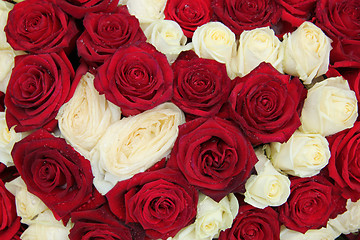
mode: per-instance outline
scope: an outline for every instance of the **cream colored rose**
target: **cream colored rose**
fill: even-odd
[[[93,86],[94,76],[87,72],[81,79],[72,98],[60,108],[56,118],[58,121],[59,128],[63,137],[78,151],[87,158],[89,158],[89,153],[110,125],[121,118],[121,109],[105,99],[104,95],[99,95],[98,91]]]
[[[16,142],[21,140],[24,136],[25,137],[26,133],[16,133],[14,129],[16,127],[14,126],[9,130],[7,125],[6,122],[5,116],[5,112],[0,112],[0,162],[6,165],[7,166],[12,166],[14,165],[13,160],[11,156],[11,152],[13,147]]]
[[[360,200],[356,201],[358,202],[353,202],[349,199],[348,198],[346,209],[347,207],[347,211],[346,211],[342,214],[338,215],[337,217],[333,219],[329,219],[328,224],[329,225],[338,232],[346,234],[353,233],[357,232],[360,228]]]
[[[0,49],[12,49],[9,43],[7,43],[6,36],[4,29],[7,23],[8,14],[13,7],[15,5],[5,1],[0,1],[0,30],[1,28],[0,35]]]
[[[46,210],[48,210],[48,208],[38,197],[27,191],[27,187],[23,180],[19,177],[14,180],[5,184],[6,188],[15,196],[15,201],[16,205],[17,215],[21,217],[21,222],[27,224],[31,224],[35,221],[39,214],[43,213]]]
[[[284,175],[275,170],[271,163],[264,154],[262,149],[258,149],[256,152],[257,157],[259,161],[256,163],[255,168],[258,175],[251,175],[249,179],[246,181],[245,188],[245,197],[244,201],[253,206],[257,208],[263,209],[268,206],[279,206],[285,203],[290,194],[290,185],[291,183],[287,176]]]
[[[348,82],[341,77],[335,77],[333,78],[329,78],[323,81],[317,83],[309,90],[303,106],[302,113],[300,118],[302,125],[300,128],[301,131],[311,133],[318,133],[324,136],[328,136],[348,128],[351,128],[356,120],[358,115],[357,99],[354,91],[350,90]]]
[[[159,51],[166,55],[169,63],[173,63],[178,56],[180,52],[185,51],[192,49],[192,43],[187,43],[187,39],[178,23],[174,21],[170,20],[159,20],[152,23],[144,32],[147,38],[147,42],[151,43]]]
[[[287,174],[288,174],[300,177],[310,177],[318,174],[322,168],[323,168],[328,164],[330,157],[329,145],[325,137],[324,137],[319,134],[313,134],[303,133],[297,130],[286,143],[275,142],[270,144],[267,152],[272,163],[275,168]]]
[[[282,62],[283,56],[280,52],[280,48],[281,42],[275,35],[274,31],[268,27],[264,27],[262,28],[258,28],[248,31],[243,31],[240,36],[239,41],[239,46],[237,52],[236,58],[232,62],[232,66],[237,75],[242,76],[246,75],[259,65],[262,62],[266,62],[271,63],[274,68],[281,72],[282,72]]]
[[[304,22],[293,32],[284,35],[284,39],[282,44],[284,56],[283,63],[283,69],[285,73],[295,76],[297,76],[304,81],[304,84],[310,84],[313,79],[321,75],[326,73],[328,69],[330,52],[332,48],[331,45],[332,40],[324,34],[320,28],[309,22]]]
[[[130,14],[135,16],[139,21],[144,31],[145,28],[143,26],[148,26],[148,24],[150,24],[155,21],[160,20],[165,18],[164,11],[166,4],[167,0],[128,0],[127,3],[127,7],[129,11]]]
[[[231,227],[233,220],[236,216],[238,212],[239,206],[237,199],[234,194],[230,194],[226,196],[219,202],[217,202],[205,195],[200,193],[197,208],[197,214],[195,222],[181,230],[173,239],[180,240],[210,240],[218,237],[220,232],[226,229]]]
[[[103,194],[107,193],[117,182],[130,178],[137,173],[144,171],[169,154],[178,135],[178,126],[185,123],[184,113],[173,103],[164,103],[152,109],[131,117],[125,118],[116,122],[109,126],[105,133],[93,150],[92,149],[90,158],[94,177],[94,183],[96,188]]]
[[[40,214],[36,219],[35,223],[30,224],[28,228],[22,233],[21,238],[23,240],[64,240],[69,239],[68,235],[73,225],[70,221],[65,227],[61,221],[57,221],[50,210],[46,210],[46,211]]]
[[[337,238],[340,234],[341,233],[337,232],[329,226],[328,225],[325,229],[324,227],[320,229],[314,229],[308,230],[305,234],[292,230],[288,229],[283,226],[282,226],[280,234],[280,240],[333,240]]]
[[[192,39],[192,41],[195,53],[201,58],[212,59],[216,60],[218,62],[226,64],[229,77],[232,78],[234,77],[231,69],[230,64],[232,60],[235,55],[236,49],[235,34],[226,26],[220,22],[209,22],[197,28],[194,32]]]

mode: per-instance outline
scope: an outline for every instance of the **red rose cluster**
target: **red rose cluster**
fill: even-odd
[[[0,193],[1,213],[0,235],[6,239],[18,239],[23,229],[16,214],[14,197],[6,190],[4,183],[20,175],[25,182],[29,191],[41,199],[58,219],[66,223],[70,219],[75,224],[70,233],[70,239],[164,239],[175,236],[181,229],[195,221],[199,191],[218,201],[230,193],[244,193],[246,181],[253,172],[257,160],[253,147],[272,142],[286,142],[300,125],[300,114],[307,91],[298,78],[280,73],[268,63],[262,63],[247,75],[230,80],[225,65],[214,60],[200,58],[192,51],[183,52],[171,66],[165,55],[148,43],[137,19],[115,0],[27,0],[16,4],[9,14],[5,31],[7,40],[14,49],[25,51],[27,55],[17,56],[4,99],[7,125],[19,132],[32,131],[30,135],[15,144],[12,153],[15,167],[1,167]],[[164,164],[120,182],[103,197],[94,187],[90,162],[73,149],[65,140],[52,134],[57,128],[56,116],[61,106],[71,98],[85,68],[95,75],[94,86],[107,100],[120,107],[124,117],[138,114],[170,100],[185,113],[187,122],[179,127],[179,134],[172,151]],[[341,74],[348,78],[351,87],[360,99],[360,5],[358,0],[304,0],[300,1],[286,0],[168,0],[164,10],[165,18],[178,22],[189,42],[196,28],[210,21],[221,21],[238,36],[242,31],[271,25],[279,37],[294,29],[306,20],[314,22],[332,39],[331,66],[328,76]],[[240,208],[231,228],[220,233],[219,239],[279,239],[281,225],[300,232],[323,227],[329,219],[344,211],[345,199],[360,200],[359,150],[360,126],[357,122],[354,127],[328,138],[332,154],[329,165],[320,175],[309,178],[291,178],[291,193],[287,202],[280,207],[259,209],[246,204],[239,195]]]

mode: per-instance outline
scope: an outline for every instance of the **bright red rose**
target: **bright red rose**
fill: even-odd
[[[77,212],[71,214],[71,219],[74,225],[70,232],[69,236],[70,240],[78,240],[80,239],[85,240],[96,239],[119,240],[143,240],[145,236],[143,229],[140,227],[132,226],[128,226],[114,216],[109,210],[107,204],[97,209],[95,209]]]
[[[320,0],[316,9],[316,16],[317,20],[316,23],[333,41],[332,46],[333,48],[330,54],[330,60],[332,63],[340,61],[355,61],[360,62],[360,10],[359,12],[360,4],[359,0]]]
[[[118,7],[116,11],[112,13],[90,13],[85,16],[83,22],[85,30],[77,40],[77,45],[78,55],[89,62],[104,62],[104,60],[110,56],[121,46],[139,41],[146,41],[146,38],[140,27],[138,20],[134,16],[130,15],[125,5],[121,7]]]
[[[218,20],[225,24],[228,27],[237,35],[240,35],[242,31],[247,30],[251,30],[256,28],[269,26],[273,25],[277,23],[280,17],[281,12],[280,12],[275,0],[251,0],[253,1],[245,0],[212,0],[212,6],[214,13]]]
[[[327,168],[329,172],[329,176],[344,190],[344,198],[352,198],[353,201],[357,201],[360,197],[360,169],[359,164],[360,158],[359,154],[360,148],[360,122],[355,122],[354,127],[343,131],[328,137],[329,147],[331,152],[331,156]]]
[[[17,215],[16,211],[15,198],[5,187],[4,183],[0,179],[0,213],[1,211],[0,218],[0,238],[5,240],[6,239],[13,239],[13,238],[19,230],[20,228],[20,219]]]
[[[67,13],[72,16],[76,18],[82,18],[87,14],[85,13],[98,12],[109,12],[116,8],[118,1],[114,0],[52,0]]]
[[[290,79],[290,76],[282,74],[276,70],[268,63],[263,62],[256,68],[244,77],[235,79],[234,86],[230,94],[229,100],[230,106],[230,113],[232,117],[240,126],[250,140],[252,144],[257,145],[264,143],[275,142],[284,142],[288,140],[297,128],[301,125],[299,116],[302,108],[304,98],[306,97],[306,90],[298,78],[294,78]]]
[[[127,224],[132,223],[138,223],[144,228],[147,238],[154,239],[162,239],[166,240],[168,237],[172,237],[180,230],[194,221],[197,209],[198,193],[184,178],[180,172],[168,168],[164,168],[159,170],[140,173],[129,179],[124,181],[118,182],[113,189],[109,191],[106,195],[109,203],[110,209],[113,213]]]
[[[179,134],[173,149],[167,166],[181,171],[189,183],[216,201],[220,201],[223,197],[232,192],[239,192],[243,191],[244,184],[249,176],[253,167],[257,161],[254,151],[250,143],[234,123],[215,117],[210,119],[204,118],[198,118],[184,124],[179,127]]]
[[[88,201],[92,194],[92,181],[93,177],[91,169],[90,162],[73,149],[64,139],[55,137],[51,134],[43,129],[39,129],[30,135],[15,144],[11,153],[16,167],[27,186],[28,191],[40,198],[49,208],[53,213],[57,220],[67,216],[72,211]]]
[[[219,240],[261,240],[265,239],[270,240],[280,240],[280,223],[278,219],[278,213],[270,207],[263,209],[259,209],[245,203],[242,204],[244,205],[240,205],[238,214],[234,220],[232,227],[226,230],[221,232],[219,236]]]
[[[179,24],[183,31],[186,37],[192,38],[193,34],[197,27],[209,22],[212,16],[212,9],[210,3],[211,0],[168,0],[164,11],[165,19],[167,19],[175,21]]]
[[[58,7],[50,1],[38,0],[28,0],[15,4],[14,8],[10,11],[5,29],[7,40],[12,47],[16,50],[21,50],[33,53],[44,53],[57,52],[64,48],[68,48],[74,38],[78,32],[75,21],[71,18]]]
[[[7,94],[5,95],[6,115],[7,124],[9,128],[16,125],[15,130],[18,132],[27,131],[43,127],[51,131],[57,124],[55,118],[59,109],[69,96],[71,81],[74,75],[74,71],[70,62],[63,51],[58,54],[54,53],[34,55],[23,55],[15,57],[15,64],[7,89]]]
[[[99,67],[94,82],[95,87],[101,94],[105,94],[105,98],[116,105],[120,107],[124,116],[134,115],[157,106],[158,105],[171,99],[172,93],[173,73],[165,55],[157,51],[151,44],[143,42],[138,43],[125,46],[118,49],[112,57],[107,59],[103,65]]]
[[[310,178],[299,178],[295,177],[291,179],[291,193],[286,203],[278,207],[279,215],[279,220],[289,229],[304,233],[310,229],[319,229],[325,226],[330,217],[335,217],[333,213],[339,211],[337,202],[338,198],[338,192],[334,186],[324,177],[318,175]]]
[[[226,67],[224,64],[219,63],[214,60],[206,59],[196,57],[190,60],[177,60],[172,66],[174,73],[174,86],[173,84],[174,92],[172,101],[181,109],[186,113],[195,116],[207,117],[212,116],[218,113],[222,105],[227,101],[230,91],[231,81],[227,74]]]

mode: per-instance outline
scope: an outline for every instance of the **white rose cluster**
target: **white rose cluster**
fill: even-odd
[[[238,212],[239,208],[239,204],[237,199],[234,194],[231,193],[218,202],[215,201],[209,197],[201,193],[200,192],[197,208],[197,213],[196,218],[194,223],[184,228],[176,234],[176,236],[172,238],[168,238],[167,240],[211,240],[218,237],[220,232],[227,229],[231,227],[232,223]]]

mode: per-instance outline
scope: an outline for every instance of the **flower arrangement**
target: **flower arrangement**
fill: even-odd
[[[360,3],[356,0],[304,0],[296,2],[288,0],[95,0],[87,1],[71,0],[0,1],[0,89],[1,93],[0,132],[0,184],[1,218],[0,235],[4,239],[146,239],[181,240],[286,239],[354,239],[359,230],[360,200],[358,101],[360,97]]]

